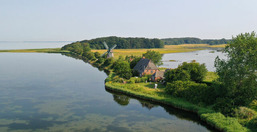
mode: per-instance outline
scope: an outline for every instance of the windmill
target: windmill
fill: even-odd
[[[105,43],[107,42],[103,42],[104,45],[107,50],[108,51],[102,54],[103,57],[106,53],[107,54],[107,58],[109,58],[114,57],[113,52],[112,50],[118,45],[115,45],[111,48],[109,48],[107,44]]]

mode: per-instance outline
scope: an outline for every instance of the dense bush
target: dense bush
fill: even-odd
[[[172,94],[173,96],[180,97],[184,98],[191,102],[197,103],[201,102],[206,103],[205,99],[207,99],[210,93],[209,90],[212,89],[205,84],[201,83],[196,83],[192,81],[175,81],[172,83],[167,83],[167,85],[165,89],[166,92]]]
[[[113,66],[114,72],[121,77],[126,79],[130,79],[130,78],[132,75],[132,71],[131,71],[129,63],[123,60],[119,59],[113,64]]]
[[[113,82],[123,83],[124,79],[119,77],[120,76],[114,76],[112,79]]]
[[[253,110],[246,107],[238,107],[238,108],[234,110],[234,114],[233,115],[238,118],[241,119],[246,119],[250,120],[254,117],[256,117],[257,112],[256,112]]]
[[[189,81],[190,79],[190,75],[187,71],[180,69],[172,69],[168,71],[166,71],[164,77],[165,75],[165,81],[168,82],[172,82],[180,80],[183,81]]]
[[[134,81],[134,83],[144,83],[149,79],[146,77],[134,77],[129,79]]]
[[[114,61],[114,59],[112,58],[107,58],[103,64],[102,66],[105,67],[113,65]]]
[[[97,59],[101,57],[101,54],[99,52],[95,52],[94,54]]]
[[[165,75],[165,81],[167,82],[171,82],[179,80],[186,81],[190,80],[193,81],[198,82],[202,82],[207,73],[207,70],[204,64],[201,64],[193,62],[190,63],[184,62],[175,69],[172,69],[166,72]]]

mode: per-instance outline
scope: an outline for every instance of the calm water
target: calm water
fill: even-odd
[[[107,76],[105,73],[80,60],[78,60],[58,54],[24,53],[0,53],[0,113],[0,131],[88,131],[86,132],[95,131],[99,132],[104,131],[124,132],[137,131],[148,131],[152,132],[161,131],[188,132],[196,131],[201,132],[212,131],[197,119],[199,118],[193,114],[171,108],[165,106],[161,106],[147,102],[130,98],[126,96],[107,92],[104,87],[104,80]]]
[[[183,63],[184,62],[190,62],[193,60],[195,60],[200,63],[205,63],[207,70],[211,71],[215,71],[214,62],[216,57],[219,56],[219,58],[223,59],[227,59],[226,58],[225,54],[221,52],[217,52],[216,50],[201,50],[199,51],[190,52],[180,53],[176,53],[164,54],[162,58],[163,63],[164,64],[159,67],[173,68],[177,68],[179,64]],[[170,61],[171,60],[173,61]]]
[[[0,50],[13,49],[31,49],[48,48],[60,48],[65,45],[71,43],[71,41],[0,41]]]

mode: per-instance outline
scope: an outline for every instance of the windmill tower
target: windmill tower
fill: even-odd
[[[107,44],[105,43],[107,42],[103,42],[104,45],[107,50],[108,51],[102,54],[103,57],[106,53],[107,54],[107,58],[109,58],[114,57],[113,52],[112,50],[118,45],[115,45],[111,48],[109,48]]]

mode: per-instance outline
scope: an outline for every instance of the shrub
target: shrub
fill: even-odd
[[[114,76],[116,77],[113,77],[112,81],[114,82],[123,83],[123,79],[118,76]]]
[[[168,82],[179,81],[177,80],[185,81],[189,81],[190,79],[190,75],[187,71],[180,69],[172,69],[168,71],[165,73],[165,81]]]
[[[127,79],[131,79],[129,78],[133,75],[132,74],[129,63],[125,61],[119,59],[119,60],[116,61],[113,65],[114,72],[121,77]]]
[[[246,119],[250,120],[254,117],[256,116],[256,112],[253,110],[246,107],[240,107],[234,110],[234,116],[241,119]]]
[[[253,100],[250,104],[250,106],[249,104],[250,108],[255,109],[253,110],[257,111],[257,100]]]
[[[112,65],[114,63],[114,59],[112,58],[107,58],[104,62],[102,66],[106,67]]]
[[[197,102],[201,102],[205,103],[206,102],[205,99],[209,97],[207,96],[211,93],[208,92],[210,88],[205,84],[200,83],[196,83],[192,81],[175,81],[172,83],[168,83],[165,89],[165,91],[173,95],[173,96],[180,97],[187,99],[188,101],[196,103]]]
[[[133,79],[131,79],[126,82],[130,84],[135,84],[135,80]]]
[[[183,62],[182,65],[181,65],[177,68],[180,69],[180,68],[186,71],[190,74],[190,79],[193,81],[198,82],[202,82],[206,75],[208,71],[207,70],[205,64],[201,64],[194,62],[189,63],[185,62]]]
[[[257,117],[249,121],[249,122],[245,125],[253,131],[253,132],[257,131]]]

